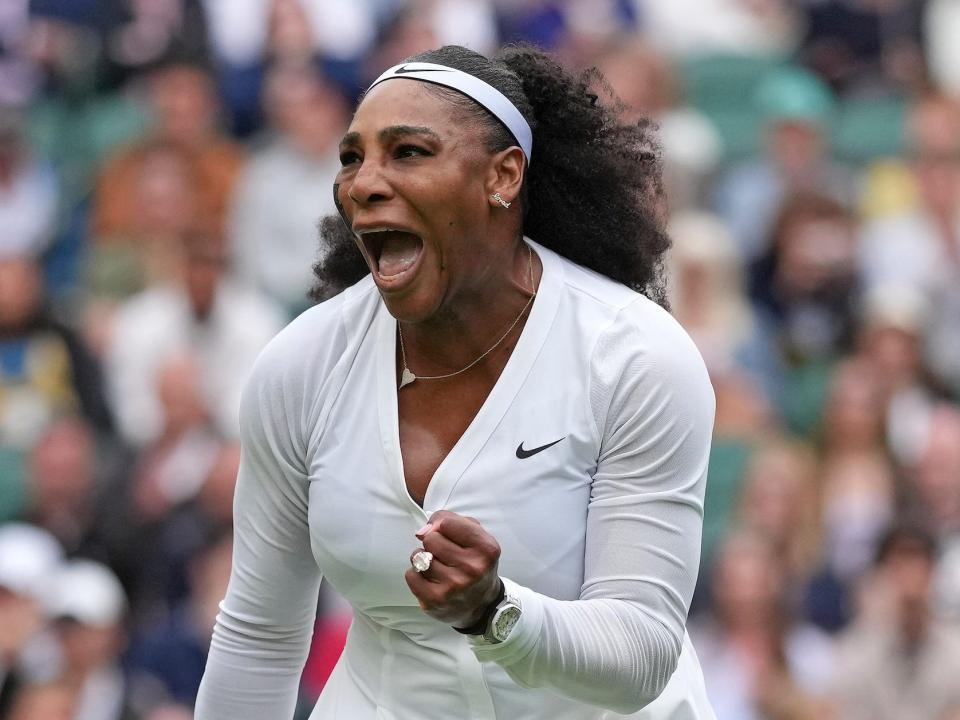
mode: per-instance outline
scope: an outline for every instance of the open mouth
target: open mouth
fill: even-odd
[[[394,280],[408,272],[416,265],[423,248],[423,240],[418,236],[411,232],[389,228],[378,228],[359,232],[359,234],[367,254],[373,262],[376,274],[383,280]]]

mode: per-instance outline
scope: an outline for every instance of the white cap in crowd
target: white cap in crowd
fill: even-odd
[[[28,524],[17,522],[0,525],[0,586],[18,595],[30,596],[37,600],[42,600],[51,574],[63,559],[63,549],[53,535],[46,531]]]
[[[70,618],[82,624],[97,627],[109,627],[121,621],[127,609],[127,600],[125,592],[115,574],[103,564],[89,560],[78,559],[64,563],[52,576],[47,588],[45,608],[50,618]]]

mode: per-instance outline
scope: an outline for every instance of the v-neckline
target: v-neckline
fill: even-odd
[[[381,301],[378,310],[376,336],[378,409],[381,441],[387,460],[390,483],[402,504],[419,520],[446,506],[459,480],[486,443],[520,390],[548,335],[559,306],[563,266],[552,252],[527,239],[541,260],[542,272],[537,294],[516,345],[502,372],[482,405],[463,433],[435,470],[427,486],[422,506],[416,503],[408,490],[405,477],[399,435],[398,394],[396,376],[396,321]]]

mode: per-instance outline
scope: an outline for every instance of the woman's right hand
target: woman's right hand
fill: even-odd
[[[470,627],[476,623],[500,594],[501,582],[498,573],[500,546],[494,537],[483,528],[479,521],[447,511],[437,511],[416,535],[423,545],[412,552],[411,557],[422,549],[432,553],[433,559],[428,570],[419,573],[412,567],[406,571],[405,577],[408,585],[426,613],[435,619],[458,628]]]

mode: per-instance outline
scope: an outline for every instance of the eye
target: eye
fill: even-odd
[[[341,165],[345,167],[356,162],[360,162],[360,158],[359,154],[353,151],[346,151],[340,154],[340,159]]]
[[[425,157],[432,155],[429,151],[419,146],[409,144],[405,144],[397,147],[394,155],[398,158]]]

